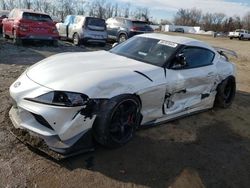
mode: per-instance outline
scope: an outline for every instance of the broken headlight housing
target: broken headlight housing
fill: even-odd
[[[53,91],[39,96],[35,98],[26,98],[26,100],[27,100],[44,104],[59,106],[71,107],[82,106],[86,104],[88,100],[88,96],[80,93],[71,92],[61,91]]]

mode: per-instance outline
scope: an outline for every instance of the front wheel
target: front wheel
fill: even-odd
[[[236,85],[235,78],[232,76],[231,76],[227,78],[220,83],[217,88],[217,92],[215,100],[215,106],[217,106],[223,108],[228,108],[232,103],[234,99],[236,92]]]
[[[126,34],[120,34],[118,38],[118,42],[121,43],[127,40],[127,38],[128,38]]]
[[[140,123],[140,104],[139,100],[136,96],[130,95],[122,95],[113,98],[106,104],[102,111],[97,117],[93,129],[95,139],[102,145],[109,148],[116,148],[125,144],[133,138],[136,127],[138,127]]]
[[[52,46],[57,47],[58,47],[58,40],[53,40],[52,42]]]

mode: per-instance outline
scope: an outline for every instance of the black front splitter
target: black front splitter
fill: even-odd
[[[88,132],[81,138],[68,150],[63,153],[59,153],[52,150],[47,146],[43,139],[42,139],[38,137],[34,136],[27,131],[22,129],[17,129],[13,127],[9,130],[12,135],[25,145],[32,151],[42,156],[54,161],[59,161],[82,154],[92,152],[95,150],[94,144],[92,136],[91,131]]]

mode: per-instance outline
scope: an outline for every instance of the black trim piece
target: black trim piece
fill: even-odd
[[[208,111],[212,109],[213,107],[212,108],[208,108],[196,111],[182,115],[166,120],[165,120],[155,123],[157,120],[157,119],[151,121],[141,125],[139,129],[145,129],[160,125],[173,121],[187,117],[192,116],[196,114],[202,113]]]
[[[187,92],[186,88],[184,89],[183,89],[174,93],[174,94],[177,93],[186,93]]]
[[[164,68],[164,74],[166,79],[166,68],[164,66],[163,70]]]
[[[210,96],[210,94],[208,93],[204,93],[206,94],[201,94],[201,100],[206,98]]]
[[[149,77],[143,73],[138,71],[134,71],[134,72],[139,74],[143,76],[152,82],[154,81]]]
[[[36,120],[37,122],[46,127],[49,129],[54,131],[54,130],[51,126],[42,116],[37,114],[31,113]]]

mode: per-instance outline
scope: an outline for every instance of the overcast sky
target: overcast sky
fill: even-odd
[[[244,16],[249,10],[250,12],[250,0],[116,0],[114,1],[125,3],[129,3],[134,6],[139,6],[148,7],[150,10],[151,16],[158,19],[166,19],[166,18],[171,20],[179,8],[191,8],[196,7],[194,8],[200,9],[204,12],[210,12],[212,13],[217,12],[221,12],[227,15],[228,16],[235,16],[233,15]]]

